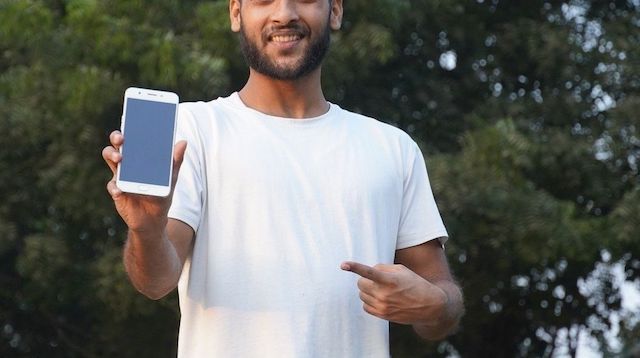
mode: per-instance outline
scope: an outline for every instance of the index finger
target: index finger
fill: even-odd
[[[121,158],[119,153],[115,148],[111,146],[106,146],[108,147],[103,148],[102,155],[103,158],[108,165],[114,174],[116,173],[117,165],[117,164]]]
[[[115,130],[110,133],[109,138],[111,144],[114,148],[119,149],[123,142],[123,137],[122,133],[118,130]]]
[[[372,281],[379,283],[390,283],[393,281],[387,272],[382,271],[370,266],[356,262],[350,261],[346,261],[341,264],[340,267],[343,270],[352,272],[357,274],[362,277],[366,278]]]

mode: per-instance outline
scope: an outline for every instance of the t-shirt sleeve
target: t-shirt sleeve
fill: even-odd
[[[183,140],[187,140],[187,147],[174,192],[171,206],[168,213],[168,217],[176,219],[186,223],[195,231],[197,231],[200,221],[203,203],[203,185],[201,172],[202,168],[201,161],[201,148],[194,117],[185,104],[179,105],[179,113],[176,134],[176,142]]]
[[[440,239],[440,242],[443,246],[447,239],[448,235],[437,207],[432,191],[427,172],[424,158],[417,144],[411,140],[411,148],[409,152],[403,186],[403,192],[400,223],[396,246],[396,250],[417,245],[435,239]]]

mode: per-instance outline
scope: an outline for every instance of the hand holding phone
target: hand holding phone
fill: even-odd
[[[171,192],[172,163],[172,155],[175,133],[178,102],[178,97],[175,93],[169,92],[131,87],[125,92],[121,130],[126,140],[120,148],[122,159],[118,166],[116,185],[124,192],[166,197]]]
[[[118,170],[123,160],[122,150],[124,145],[125,140],[123,134],[118,130],[111,132],[109,138],[110,144],[103,149],[102,154],[103,158],[112,171],[113,175],[112,179],[107,183],[107,190],[111,196],[118,212],[130,229],[136,231],[162,230],[166,226],[167,220],[167,215],[171,202],[171,196],[162,197],[158,196],[130,194],[123,191],[120,187],[116,185]],[[186,141],[179,141],[172,150],[170,174],[169,194],[175,184],[187,145]]]

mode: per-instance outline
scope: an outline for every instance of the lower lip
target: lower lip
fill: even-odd
[[[285,50],[291,49],[298,45],[300,43],[301,39],[297,39],[299,40],[287,41],[283,42],[279,42],[271,41],[270,43],[277,47],[278,49]]]

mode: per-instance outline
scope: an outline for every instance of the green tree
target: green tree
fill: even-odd
[[[620,309],[620,293],[607,271],[594,276],[594,269],[621,261],[628,279],[638,281],[640,249],[635,232],[640,223],[638,182],[640,86],[640,3],[629,0],[590,1],[586,0],[513,2],[492,0],[348,0],[342,32],[336,33],[322,76],[328,97],[341,105],[394,124],[409,132],[423,148],[437,200],[452,238],[445,251],[465,291],[467,310],[459,333],[444,342],[428,344],[419,341],[406,326],[392,326],[393,356],[445,356],[454,351],[463,356],[549,356],[563,349],[574,354],[580,330],[591,332],[607,348],[603,334],[609,327],[609,313]],[[124,273],[120,258],[125,231],[103,187],[110,176],[99,155],[109,132],[118,127],[124,88],[133,85],[174,90],[185,100],[215,98],[240,88],[248,73],[229,27],[227,1],[0,0],[0,133],[0,247],[0,356],[95,357],[174,356],[178,315],[176,295],[154,303],[134,292]],[[639,328],[630,317],[620,335],[630,353]],[[584,283],[591,276],[598,284],[585,292]]]

